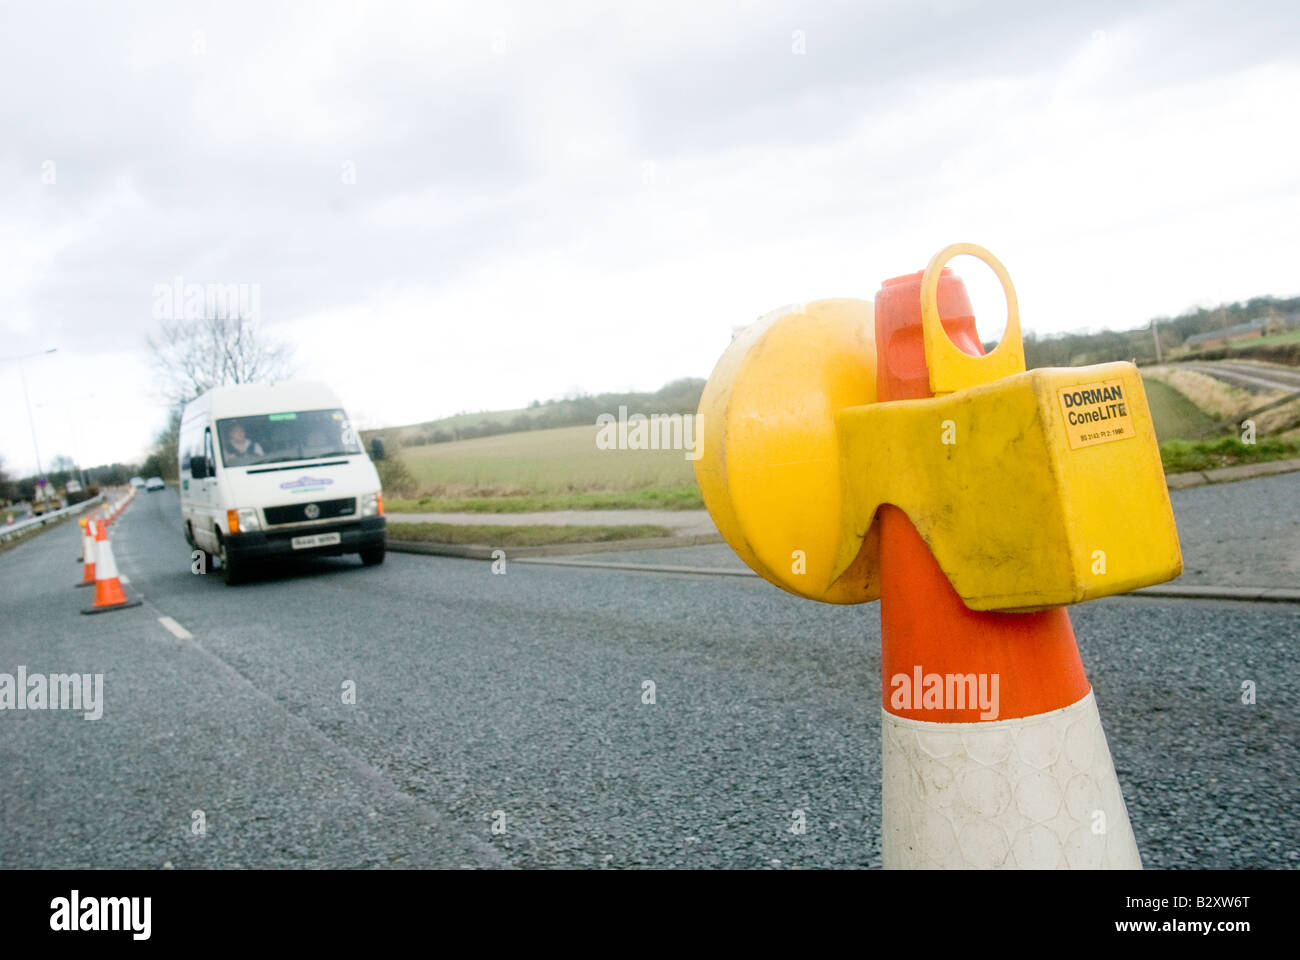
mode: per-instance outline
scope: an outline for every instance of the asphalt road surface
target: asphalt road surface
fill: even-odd
[[[841,608],[801,601],[750,578],[654,574],[513,563],[499,576],[485,562],[395,554],[375,569],[353,558],[325,559],[238,588],[191,572],[174,493],[141,494],[114,528],[115,557],[140,608],[82,617],[90,591],[75,589],[76,528],[59,527],[0,556],[0,672],[103,673],[102,719],[67,711],[0,711],[0,866],[6,867],[823,867],[879,867],[879,619],[877,607]],[[1144,861],[1148,867],[1274,867],[1300,864],[1299,742],[1300,606],[1117,598],[1081,605],[1072,613]],[[805,810],[807,833],[789,831],[795,809]],[[1256,684],[1257,703],[1240,702],[1245,681]],[[642,703],[645,680],[655,683],[655,704]],[[347,683],[355,683],[356,704],[343,703]]]
[[[1243,388],[1253,393],[1265,393],[1271,391],[1300,392],[1300,368],[1259,362],[1224,360],[1220,361],[1185,361],[1177,365],[1217,378],[1231,385]]]
[[[1300,588],[1300,511],[1295,506],[1300,500],[1300,471],[1246,480],[1170,491],[1185,569],[1174,583],[1187,586]],[[570,562],[632,563],[748,571],[743,561],[725,544],[652,550],[603,552],[587,557],[569,557]]]

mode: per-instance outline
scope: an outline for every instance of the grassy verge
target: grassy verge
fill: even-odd
[[[682,510],[702,509],[704,505],[698,486],[692,484],[629,490],[597,491],[575,493],[544,493],[489,497],[463,497],[425,496],[413,499],[385,499],[385,509],[395,512],[417,513],[422,512],[515,513],[564,510],[654,509]]]
[[[673,531],[665,527],[652,525],[602,526],[557,525],[470,525],[435,523],[403,523],[387,525],[387,536],[389,540],[418,541],[451,544],[476,544],[494,546],[533,546],[558,544],[603,542],[673,536]]]
[[[1234,465],[1300,457],[1300,441],[1270,438],[1260,440],[1254,444],[1244,444],[1234,437],[1200,441],[1172,440],[1162,443],[1160,447],[1162,462],[1167,473],[1175,473],[1213,469]]]
[[[1161,443],[1194,435],[1213,426],[1214,419],[1198,407],[1181,392],[1167,383],[1152,377],[1144,377],[1144,384],[1157,438]]]

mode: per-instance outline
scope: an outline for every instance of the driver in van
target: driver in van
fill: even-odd
[[[254,462],[257,457],[265,456],[261,445],[249,439],[242,424],[237,423],[228,428],[226,448],[228,452],[229,465],[240,465]]]

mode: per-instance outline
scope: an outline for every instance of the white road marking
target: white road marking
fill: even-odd
[[[176,621],[172,618],[168,616],[162,616],[157,619],[166,629],[179,639],[192,639],[192,634]]]
[[[118,579],[121,583],[125,585],[130,583],[130,579],[125,574],[119,573]]]

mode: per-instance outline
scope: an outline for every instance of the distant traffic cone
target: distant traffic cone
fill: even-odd
[[[101,524],[98,528],[96,537],[95,598],[93,605],[89,608],[82,610],[82,614],[91,614],[142,605],[140,600],[129,601],[122,588],[105,525]]]
[[[1025,613],[984,612],[967,609],[905,513],[892,505],[880,508],[882,671],[882,860],[885,868],[1093,867],[1139,869],[1141,862],[1091,688],[1065,608]],[[921,273],[886,281],[876,296],[877,392],[881,402],[931,397],[920,310]],[[937,301],[940,320],[953,342],[968,354],[983,354],[970,303],[961,280],[944,269],[940,276]]]
[[[96,557],[95,536],[95,520],[86,518],[82,518],[79,522],[83,530],[82,544],[83,548],[83,580],[74,586],[78,587],[90,586],[95,584]]]

